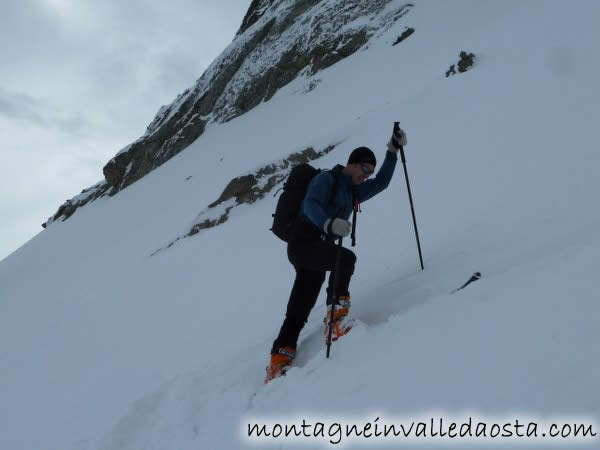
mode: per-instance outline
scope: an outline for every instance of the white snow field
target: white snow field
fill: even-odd
[[[77,211],[68,221],[54,223],[0,263],[0,448],[8,450],[180,450],[258,448],[301,448],[386,445],[392,448],[486,447],[600,448],[600,438],[550,437],[541,423],[583,423],[600,432],[600,307],[598,258],[600,254],[600,154],[598,150],[600,57],[598,53],[600,2],[415,1],[411,12],[362,50],[315,76],[320,82],[315,90],[304,92],[311,79],[298,78],[254,110],[226,124],[213,124],[193,145],[116,196],[98,200]],[[357,224],[356,271],[351,284],[352,311],[360,323],[334,346],[327,361],[323,335],[324,289],[303,332],[294,366],[284,377],[262,384],[270,346],[280,327],[294,276],[284,245],[269,230],[276,201],[272,194],[254,204],[235,207],[226,224],[206,230],[150,257],[152,253],[188,231],[197,215],[218,198],[228,181],[309,146],[340,145],[313,165],[324,168],[345,162],[353,147],[369,145],[382,162],[394,120],[400,122],[408,137],[407,162],[426,268],[420,270],[405,180],[400,160],[389,188],[363,205]],[[472,439],[340,436],[330,423],[380,426],[432,417],[451,422],[470,415],[487,421],[538,422],[538,437]],[[303,423],[327,423],[322,437],[313,428],[297,439],[245,437],[248,423]],[[463,49],[478,56],[473,70],[446,79],[444,73]],[[408,25],[416,32],[398,46],[391,45]],[[476,270],[482,279],[453,294]]]

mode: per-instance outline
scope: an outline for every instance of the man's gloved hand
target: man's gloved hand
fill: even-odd
[[[332,219],[327,219],[325,223],[323,228],[326,234],[333,234],[342,237],[346,237],[350,233],[351,229],[351,224],[349,221],[339,218]]]
[[[390,139],[387,145],[389,151],[395,153],[399,150],[401,146],[405,146],[407,143],[406,133],[398,126],[394,131],[393,135]]]

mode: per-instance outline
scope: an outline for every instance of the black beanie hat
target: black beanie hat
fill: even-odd
[[[348,164],[363,163],[369,163],[376,167],[376,158],[373,152],[369,148],[362,146],[364,147],[359,147],[353,150],[348,159]]]

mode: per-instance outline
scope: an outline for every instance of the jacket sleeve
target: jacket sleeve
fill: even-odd
[[[306,195],[302,204],[302,213],[310,222],[321,230],[323,230],[324,223],[329,218],[326,209],[327,202],[330,197],[334,182],[332,173],[327,172],[322,172],[313,178],[309,184]]]
[[[366,181],[357,186],[357,193],[359,202],[365,202],[388,187],[393,175],[398,158],[396,153],[386,151],[386,157],[375,178]]]

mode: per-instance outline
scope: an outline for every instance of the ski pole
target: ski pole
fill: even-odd
[[[337,250],[335,266],[333,274],[332,273],[333,278],[332,301],[330,306],[331,308],[331,312],[329,320],[329,326],[327,344],[326,358],[329,358],[332,339],[333,318],[334,318],[335,307],[338,303],[337,292],[337,288],[338,274],[340,265],[342,249],[342,237],[339,237],[337,246]]]
[[[352,241],[351,244],[353,248],[356,244],[356,231],[357,213],[359,210],[358,195],[357,195],[355,186],[353,186],[352,190],[353,196],[352,194],[353,202],[353,213],[352,226],[351,239]]]
[[[419,236],[418,231],[411,190],[407,171],[406,160],[404,152],[403,146],[400,146],[400,150],[401,158],[403,164],[404,170],[407,186],[408,194],[411,208],[413,223],[415,231],[418,250],[421,267],[422,270],[424,270],[423,258],[422,255]],[[399,128],[399,122],[394,122],[394,135]]]

